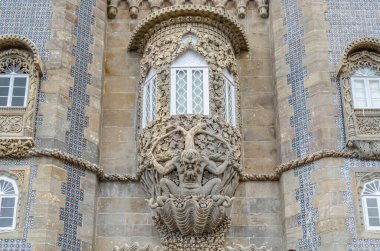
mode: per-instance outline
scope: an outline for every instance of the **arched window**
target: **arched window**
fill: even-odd
[[[369,182],[364,185],[364,188],[362,194],[363,209],[365,225],[366,229],[371,230],[380,230],[380,180],[376,179],[374,180]]]
[[[154,69],[150,69],[144,83],[143,94],[143,110],[142,127],[145,127],[150,121],[154,120],[156,112],[156,72]]]
[[[209,115],[209,100],[208,77],[208,65],[204,58],[192,50],[188,50],[176,59],[171,66],[171,115],[180,114],[200,114]]]
[[[16,213],[18,197],[18,191],[16,183],[14,180],[0,175],[0,230],[10,230],[15,229],[16,223]]]
[[[236,90],[233,77],[225,68],[223,71],[224,93],[225,99],[225,110],[224,115],[226,122],[230,123],[230,124],[235,126],[236,124],[236,115],[235,98]]]
[[[380,77],[375,71],[368,67],[362,67],[356,70],[354,74],[351,78],[352,92],[354,104],[354,108],[380,108]]]
[[[0,73],[0,106],[11,107],[23,107],[26,105],[28,85],[28,81],[29,75],[24,73],[20,68],[20,66],[16,64],[10,64],[6,69],[4,73]]]

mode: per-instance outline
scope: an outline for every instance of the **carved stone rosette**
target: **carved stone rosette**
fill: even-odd
[[[148,204],[154,213],[154,222],[161,236],[162,250],[224,250],[224,236],[229,224],[228,209],[232,204],[233,196],[239,181],[239,173],[241,173],[241,150],[239,82],[235,53],[247,49],[245,34],[235,20],[209,7],[196,8],[189,6],[182,8],[171,8],[159,10],[162,16],[151,15],[138,25],[132,37],[129,49],[143,53],[140,70],[139,119],[141,122],[144,79],[151,68],[155,70],[157,87],[154,119],[143,128],[139,125],[138,165],[143,187],[148,197]],[[209,115],[170,115],[171,64],[187,50],[191,50],[204,58],[208,65]],[[233,76],[235,87],[235,102],[236,126],[226,122],[224,117],[225,103],[224,83],[222,74],[225,69]],[[220,19],[226,20],[226,26],[220,27]],[[182,39],[189,34],[197,39]],[[231,34],[235,39],[231,41]]]
[[[380,157],[380,109],[359,109],[354,107],[352,93],[351,78],[359,68],[368,68],[374,71],[380,77],[380,40],[378,39],[366,38],[368,39],[361,39],[349,45],[344,54],[341,65],[338,72],[338,77],[340,81],[344,118],[345,124],[346,140],[347,146],[357,151],[361,158],[376,158]]]

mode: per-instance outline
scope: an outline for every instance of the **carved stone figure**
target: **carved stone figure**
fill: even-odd
[[[212,178],[202,185],[203,174],[205,170],[213,174],[218,175],[224,172],[230,162],[230,146],[220,137],[213,135],[206,131],[206,124],[202,123],[187,131],[182,127],[178,126],[156,140],[151,149],[150,154],[154,166],[160,175],[166,175],[176,169],[179,177],[179,185],[167,178],[161,178],[160,183],[164,195],[190,195],[195,194],[210,195],[217,194],[219,185],[222,181],[218,178]],[[153,153],[158,143],[175,132],[180,132],[184,135],[185,141],[185,148],[181,154],[175,156],[163,166],[156,160]],[[214,137],[224,143],[229,150],[228,154],[223,158],[225,159],[217,158],[211,159],[205,155],[201,155],[195,148],[194,141],[194,137],[198,134],[205,134]],[[219,165],[215,164],[218,161],[224,161]]]

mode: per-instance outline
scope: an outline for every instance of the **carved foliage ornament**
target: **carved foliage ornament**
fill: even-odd
[[[338,73],[338,76],[340,80],[342,97],[343,108],[345,124],[347,146],[356,149],[361,157],[366,158],[372,158],[380,155],[380,127],[379,123],[380,119],[380,109],[354,109],[352,92],[351,79],[359,69],[365,68],[372,69],[370,70],[380,77],[380,41],[374,41],[374,39],[362,39],[349,46],[349,48],[345,53],[345,57]]]
[[[15,68],[29,76],[29,80],[26,107],[0,107],[0,137],[32,137],[34,133],[34,120],[36,101],[36,97],[39,80],[39,73],[36,68],[34,60],[30,53],[26,51],[17,49],[8,49],[0,52],[0,74],[8,72],[10,69]]]

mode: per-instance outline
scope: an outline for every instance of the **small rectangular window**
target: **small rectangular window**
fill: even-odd
[[[172,87],[172,97],[175,97],[175,100],[172,100],[172,105],[171,110],[173,115],[178,114],[203,114],[208,115],[208,73],[207,68],[173,68],[172,73],[172,77],[176,83]]]
[[[0,74],[0,106],[11,107],[22,107],[26,105],[27,92],[28,86],[28,76],[19,74],[8,74],[10,75]]]
[[[364,77],[353,77],[351,81],[352,85],[352,91],[354,104],[354,108],[380,108],[380,78]]]
[[[147,80],[145,83],[143,91],[143,114],[142,127],[145,127],[150,121],[154,120],[156,111],[156,77],[154,74],[154,76]]]
[[[224,85],[225,105],[225,110],[224,114],[226,122],[230,123],[230,124],[235,126],[236,125],[235,110],[235,86],[233,82],[232,81],[232,76],[228,77],[224,75],[223,76]]]
[[[370,197],[368,196],[364,197],[365,201],[364,202],[365,210],[365,214],[367,229],[372,230],[380,230],[380,197],[376,196]]]

